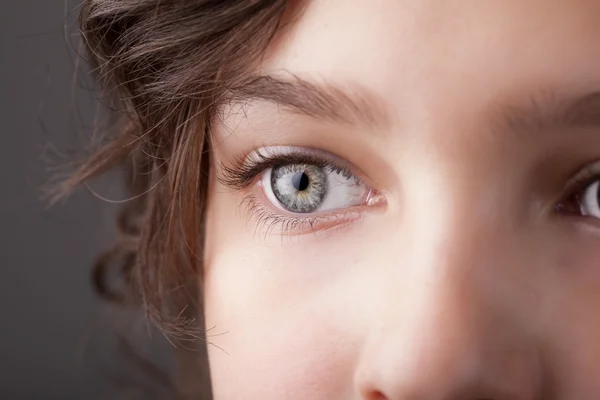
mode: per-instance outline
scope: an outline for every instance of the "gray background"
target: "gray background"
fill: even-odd
[[[77,67],[73,49],[78,39],[74,25],[79,1],[59,0],[0,0],[0,116],[2,131],[0,150],[0,235],[1,242],[0,297],[0,399],[117,399],[116,392],[130,396],[129,367],[119,357],[113,328],[122,324],[107,316],[113,312],[94,295],[89,276],[94,258],[111,243],[114,207],[97,199],[86,190],[78,191],[66,201],[49,209],[42,200],[42,186],[52,175],[50,168],[58,162],[66,163],[71,151],[81,150],[92,135],[97,104],[89,88],[94,81]],[[114,175],[98,183],[96,188],[104,197],[119,198],[119,188]],[[127,326],[126,333],[138,328]]]

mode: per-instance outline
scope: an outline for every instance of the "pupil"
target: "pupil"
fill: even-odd
[[[301,191],[303,191],[307,189],[309,184],[309,178],[307,174],[303,172],[299,173],[297,173],[293,175],[292,180],[292,184],[296,190]]]

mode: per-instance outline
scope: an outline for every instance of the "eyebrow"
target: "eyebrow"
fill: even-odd
[[[270,75],[262,75],[254,77],[229,91],[226,103],[239,103],[244,104],[256,100],[262,100],[284,108],[292,112],[344,124],[371,127],[390,126],[390,119],[383,102],[367,89],[357,84],[343,86],[326,82],[318,83],[290,74],[290,77],[282,78]],[[600,127],[600,90],[583,94],[562,96],[555,92],[530,97],[526,103],[503,104],[492,109],[491,120],[497,124],[502,132],[524,133],[539,132],[552,128],[581,128]]]
[[[500,122],[501,130],[519,133],[527,133],[538,132],[553,128],[587,128],[600,127],[600,91],[593,91],[582,94],[563,97],[556,93],[547,93],[543,95],[530,97],[527,104],[503,106],[495,119]]]
[[[312,82],[293,75],[289,78],[280,78],[268,75],[262,75],[253,78],[229,91],[226,103],[232,104],[239,103],[243,104],[255,100],[262,100],[282,107],[292,112],[309,116],[318,119],[323,119],[338,123],[371,127],[389,125],[389,119],[382,104],[373,93],[357,84],[345,87],[325,82],[321,83]]]

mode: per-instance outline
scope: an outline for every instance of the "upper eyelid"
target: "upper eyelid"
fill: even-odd
[[[569,179],[566,185],[566,192],[571,193],[575,191],[580,190],[592,180],[596,179],[600,179],[600,161],[596,161],[586,165],[578,170],[578,171],[573,177]]]
[[[303,163],[324,166],[332,166],[351,173],[361,179],[361,172],[355,167],[347,161],[336,155],[322,150],[305,147],[289,146],[270,146],[257,149],[245,156],[239,156],[233,160],[231,164],[220,163],[220,169],[217,173],[217,178],[221,184],[240,190],[245,188],[251,185],[257,175],[269,168],[277,165],[276,160],[282,160],[281,164],[286,164]]]

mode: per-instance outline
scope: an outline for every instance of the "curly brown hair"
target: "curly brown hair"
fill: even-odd
[[[175,341],[198,340],[196,327],[203,327],[202,322],[194,319],[202,315],[201,290],[203,240],[203,214],[207,189],[211,120],[232,89],[243,83],[281,26],[288,5],[286,0],[85,0],[80,11],[80,29],[87,53],[101,86],[108,96],[117,102],[118,128],[107,140],[59,189],[61,196],[79,184],[116,167],[125,167],[129,199],[118,216],[118,238],[114,247],[100,258],[93,272],[94,283],[99,293],[108,300],[141,306],[149,318]],[[106,282],[116,267],[126,286],[118,291]]]

